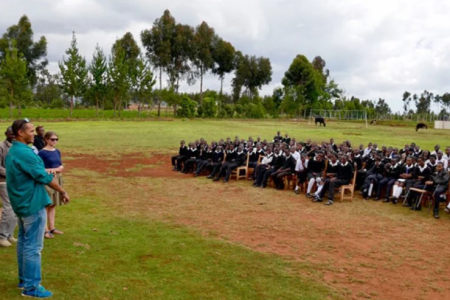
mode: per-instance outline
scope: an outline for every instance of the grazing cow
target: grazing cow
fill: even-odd
[[[374,119],[369,123],[372,125],[373,125],[377,124],[377,120],[375,119]]]
[[[318,122],[321,127],[323,125],[325,128],[326,126],[325,119],[322,117],[315,117],[315,126],[316,124],[316,127]]]
[[[418,123],[416,126],[416,131],[417,133],[419,129],[428,129],[427,125],[423,123]]]

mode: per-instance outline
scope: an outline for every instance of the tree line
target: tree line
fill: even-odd
[[[358,110],[367,110],[369,117],[393,114],[385,99],[371,100],[361,100],[355,97],[347,98],[344,92],[332,77],[324,59],[318,55],[311,61],[304,55],[297,55],[285,73],[280,86],[273,91],[272,95],[259,96],[260,89],[272,81],[272,66],[269,58],[245,54],[235,49],[232,43],[223,39],[205,21],[195,27],[178,23],[167,9],[161,17],[155,20],[151,28],[142,30],[140,37],[142,49],[129,31],[111,45],[111,54],[107,56],[101,46],[97,45],[89,62],[80,54],[77,44],[77,38],[74,31],[71,43],[59,62],[59,73],[51,74],[47,68],[47,39],[43,36],[35,41],[31,23],[27,16],[21,17],[18,23],[8,28],[0,39],[0,106],[9,108],[11,117],[13,108],[18,108],[20,116],[22,107],[68,108],[70,117],[74,108],[94,107],[98,116],[105,110],[114,110],[114,116],[121,116],[121,111],[128,108],[130,104],[136,104],[139,114],[144,107],[156,107],[159,117],[162,105],[173,107],[174,113],[180,117],[215,117],[228,118],[233,117],[256,118],[287,116],[293,117],[308,115],[311,109]],[[438,103],[444,111],[450,107],[450,94],[438,95],[425,91],[421,95],[403,93],[404,115],[430,112],[432,103]],[[220,82],[220,91],[205,90],[203,82],[205,74],[214,74]],[[196,93],[182,93],[179,88],[183,83],[191,85],[199,81],[200,90]],[[223,82],[228,74],[233,74],[231,92],[223,93]],[[409,107],[411,103],[416,105],[416,113]]]

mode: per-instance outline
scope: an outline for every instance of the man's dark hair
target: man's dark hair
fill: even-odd
[[[30,122],[29,121],[28,119],[21,119],[19,120],[15,120],[12,125],[13,134],[17,136],[18,136],[18,132],[21,130],[23,130],[26,124]]]

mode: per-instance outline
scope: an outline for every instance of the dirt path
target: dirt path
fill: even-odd
[[[450,285],[448,281],[450,274],[450,242],[448,238],[450,230],[450,219],[442,213],[442,220],[436,221],[429,216],[424,217],[425,213],[407,212],[402,208],[371,201],[367,202],[358,199],[352,203],[336,204],[331,207],[313,203],[303,196],[296,196],[290,191],[277,191],[273,189],[262,189],[250,187],[250,182],[213,183],[205,178],[197,178],[171,171],[170,157],[156,154],[147,158],[138,153],[111,158],[74,156],[66,162],[69,177],[75,169],[92,170],[124,182],[128,180],[135,182],[135,190],[123,194],[129,195],[118,204],[127,210],[158,217],[197,228],[207,235],[214,236],[235,242],[257,251],[278,254],[288,259],[306,263],[314,267],[311,273],[319,274],[325,283],[342,291],[348,299],[432,299],[441,300],[450,299]],[[111,191],[114,191],[115,180],[111,180]]]

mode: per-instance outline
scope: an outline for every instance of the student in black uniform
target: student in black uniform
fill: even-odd
[[[258,175],[258,179],[257,186],[259,185],[262,189],[267,187],[267,182],[270,176],[284,165],[285,157],[279,148],[276,148],[274,155],[274,157],[271,163],[269,168],[267,168],[265,172],[260,171],[262,172]]]
[[[396,204],[401,195],[405,186],[406,192],[415,181],[415,179],[413,178],[415,166],[414,166],[412,157],[407,157],[406,159],[406,163],[402,165],[400,173],[399,178],[395,183],[393,187],[393,193],[392,200],[393,204]]]
[[[205,144],[200,144],[200,150],[197,150],[197,148],[194,148],[194,150],[191,150],[191,158],[187,159],[184,164],[184,166],[181,172],[181,173],[186,174],[188,174],[194,166],[194,164],[198,164],[204,161],[206,161],[207,157],[207,150],[205,150]]]
[[[255,148],[252,148],[252,151],[247,153],[250,155],[249,158],[249,168],[254,168],[256,167],[260,156],[264,156],[264,152],[262,148],[260,143],[258,143]]]
[[[285,133],[285,137],[283,139],[282,137],[282,142],[287,144],[290,145],[291,141],[291,139],[288,134],[289,133]]]
[[[308,172],[307,176],[308,184],[307,190],[306,197],[311,197],[310,193],[313,187],[316,182],[317,178],[321,178],[323,172],[325,168],[325,163],[323,159],[323,153],[318,153],[315,157],[308,160],[308,164],[307,168]]]
[[[425,164],[429,167],[431,172],[435,172],[435,169],[437,164],[436,160],[437,156],[433,154],[431,156],[430,154],[429,160],[425,161]]]
[[[401,160],[402,159],[399,158],[395,159],[391,159],[391,162],[385,164],[385,170],[383,179],[380,180],[378,185],[376,197],[376,200],[379,200],[380,198],[382,188],[386,186],[385,199],[383,202],[386,203],[390,202],[390,194],[393,186],[398,179],[400,175],[401,167]]]
[[[367,172],[367,176],[362,187],[363,196],[365,200],[367,200],[371,197],[373,189],[376,188],[380,180],[383,179],[384,169],[384,164],[381,163],[381,159],[378,155],[375,159],[375,163],[371,169]]]
[[[220,170],[219,174],[212,180],[215,181],[219,181],[222,176],[224,176],[223,182],[228,182],[232,171],[238,167],[243,165],[246,163],[247,155],[244,151],[244,145],[240,144],[237,151],[235,153],[235,157],[229,162],[224,163],[221,167]]]
[[[308,161],[306,153],[301,153],[301,157],[300,158],[297,162],[295,170],[297,175],[297,184],[294,190],[295,194],[299,194],[299,189],[307,180],[307,176],[308,172],[307,169]]]
[[[184,140],[181,140],[180,142],[180,146],[178,155],[172,157],[171,159],[172,161],[173,171],[179,171],[182,169],[178,169],[177,164],[178,166],[177,161],[183,159],[187,154],[187,147]]]
[[[213,168],[221,164],[224,156],[222,149],[222,146],[215,146],[211,145],[206,153],[206,159],[197,164],[197,168],[194,174],[195,177],[199,176],[204,168],[207,167]]]
[[[331,152],[328,156],[328,158],[329,158],[324,178],[322,178],[320,183],[318,183],[318,188],[316,192],[314,193],[314,197],[313,202],[322,202],[322,200],[323,196],[329,185],[330,181],[336,178],[339,167],[340,162],[339,161],[336,154],[332,153]]]
[[[425,189],[426,187],[426,182],[429,181],[431,175],[431,171],[429,167],[425,164],[424,158],[420,157],[418,159],[417,158],[418,164],[415,168],[413,174],[413,178],[416,179],[412,187],[420,189]],[[409,207],[413,210],[419,210],[422,208],[419,206],[414,205],[413,202],[417,197],[418,195],[415,191],[410,191],[405,199],[405,205],[403,206]]]
[[[332,178],[329,183],[328,190],[328,202],[324,204],[327,205],[332,205],[334,202],[334,189],[337,188],[341,187],[343,185],[349,184],[353,177],[353,169],[352,165],[348,162],[346,157],[345,156],[341,156],[340,158],[340,162],[336,178]]]
[[[448,189],[449,181],[449,174],[447,170],[445,170],[443,162],[439,162],[436,167],[436,171],[432,174],[429,181],[425,182],[427,190],[432,191],[434,190],[434,208],[433,212],[436,219],[439,219],[439,206],[441,202],[446,202],[446,193]]]
[[[277,133],[275,137],[273,139],[274,143],[279,142],[280,142],[284,139],[283,138],[281,135],[280,131],[277,131]]]
[[[271,176],[274,182],[275,186],[277,190],[283,190],[284,188],[284,178],[285,176],[293,174],[295,171],[296,161],[294,157],[292,155],[290,149],[285,149],[284,155],[285,157],[283,166],[272,174]]]
[[[253,186],[257,186],[257,179],[259,174],[263,169],[267,169],[268,168],[270,163],[272,162],[274,154],[272,152],[272,148],[268,147],[266,150],[265,154],[266,154],[262,159],[261,163],[258,165],[256,167],[253,173],[253,177],[254,183],[253,181]]]
[[[177,161],[177,167],[182,170],[179,172],[187,174],[188,170],[186,167],[186,165],[192,166],[195,162],[199,156],[199,151],[195,143],[190,143],[187,152],[186,156],[178,160]],[[181,167],[181,163],[183,163],[183,167]],[[179,166],[178,164],[179,161]]]
[[[206,178],[211,179],[213,179],[214,178],[216,173],[218,173],[221,169],[222,166],[226,163],[231,163],[231,162],[235,157],[236,153],[235,151],[234,144],[230,143],[229,145],[228,143],[224,152],[225,160],[220,163],[218,163],[214,164],[212,170],[211,174]]]

